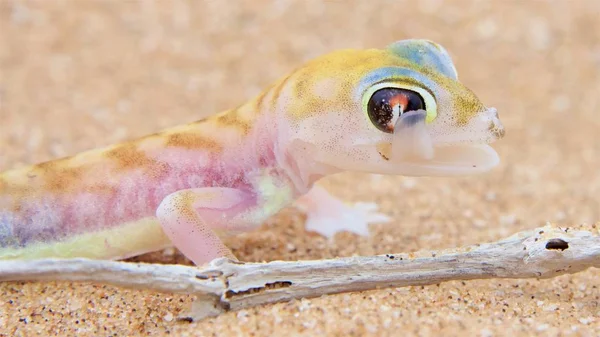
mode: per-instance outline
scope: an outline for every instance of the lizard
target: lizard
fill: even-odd
[[[485,106],[473,92],[459,81],[456,69],[448,51],[438,43],[424,39],[407,39],[394,42],[382,48],[336,50],[312,59],[277,80],[258,95],[235,108],[192,122],[124,142],[0,173],[0,260],[82,257],[96,259],[123,259],[173,246],[198,266],[220,257],[237,258],[222,241],[222,235],[253,230],[285,207],[296,206],[306,213],[305,228],[329,237],[343,229],[367,236],[370,223],[389,221],[388,217],[373,207],[350,205],[333,196],[316,182],[326,177],[346,171],[388,175],[421,176],[458,176],[487,172],[499,164],[499,156],[490,144],[503,137],[505,131],[495,108]]]

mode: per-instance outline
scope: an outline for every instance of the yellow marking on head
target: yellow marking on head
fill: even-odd
[[[285,90],[293,101],[287,109],[289,116],[295,119],[301,119],[323,111],[343,109],[352,99],[353,90],[364,75],[370,71],[386,64],[394,64],[403,65],[405,61],[384,50],[368,49],[366,50],[343,50],[330,53],[314,59],[310,61],[286,78],[286,81],[292,79],[295,83],[287,87],[283,81],[278,87],[279,91]],[[333,85],[336,90],[331,90]]]
[[[445,76],[434,70],[429,68],[422,68],[420,71],[429,77],[438,85],[449,93],[452,103],[452,110],[454,113],[454,117],[458,126],[462,126],[468,124],[470,120],[485,109],[485,107],[473,92],[461,83]]]
[[[453,97],[454,109],[454,113],[457,123],[459,126],[468,124],[470,120],[486,108],[474,94],[468,95],[463,92],[459,94],[452,93]]]
[[[306,91],[311,89],[312,84],[313,85],[314,81],[312,81],[313,77],[312,78],[313,74],[308,73],[301,70],[297,71],[297,75],[294,79],[293,89],[292,90],[296,95],[301,96],[307,94]],[[293,77],[291,75],[288,79]]]
[[[274,107],[279,98],[287,103],[285,110],[292,119],[299,120],[321,112],[342,111],[354,100],[354,90],[362,79],[370,72],[382,67],[398,67],[410,69],[420,73],[429,78],[442,89],[449,93],[452,104],[452,109],[457,125],[465,125],[478,113],[486,109],[473,93],[459,82],[442,74],[436,69],[418,64],[385,49],[367,49],[365,50],[340,50],[313,59],[284,78],[273,89],[272,103]],[[433,95],[432,88],[423,88],[423,84],[417,82],[413,85],[427,91]],[[409,78],[398,79],[398,84],[403,84],[411,85]],[[428,123],[437,117],[433,111],[428,117]],[[432,44],[436,49],[440,49],[439,45]],[[395,81],[391,77],[390,84]],[[337,90],[331,90],[333,86]]]
[[[327,78],[313,84],[312,90],[312,94],[320,99],[325,100],[334,100],[338,97],[340,89],[340,82],[335,78]]]

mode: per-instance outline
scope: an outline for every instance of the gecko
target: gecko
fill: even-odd
[[[276,81],[255,97],[236,107],[187,124],[171,127],[153,134],[70,156],[10,170],[0,173],[0,260],[47,258],[123,259],[173,246],[198,266],[220,257],[237,258],[223,242],[223,235],[253,230],[287,206],[297,207],[306,213],[305,228],[330,238],[336,233],[345,230],[367,236],[370,223],[390,221],[372,205],[352,205],[335,197],[317,183],[325,177],[347,171],[371,174],[415,176],[458,176],[487,172],[499,164],[499,156],[490,144],[502,138],[505,132],[495,108],[485,106],[473,92],[459,81],[456,69],[448,51],[438,43],[423,39],[408,39],[394,42],[382,48],[336,50],[310,60]]]

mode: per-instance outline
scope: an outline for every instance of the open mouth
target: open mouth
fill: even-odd
[[[394,174],[413,175],[420,176],[424,175],[437,176],[462,175],[486,172],[498,165],[500,161],[497,152],[490,146],[486,144],[457,144],[455,145],[433,147],[431,157],[413,156],[408,156],[401,159],[395,158],[390,155],[390,151],[386,151],[384,146],[379,146],[379,154],[390,164],[382,173]]]
[[[392,142],[379,144],[378,149],[381,156],[390,163],[389,172],[393,174],[442,176],[471,174],[487,171],[499,164],[499,157],[495,150],[483,141],[479,143],[471,142],[459,142],[435,144],[425,122],[426,113],[422,110],[406,112],[395,123]]]

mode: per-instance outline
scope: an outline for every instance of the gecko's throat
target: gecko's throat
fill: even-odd
[[[471,138],[469,142],[450,142],[438,141],[432,136],[436,131],[426,124],[426,112],[422,110],[408,112],[399,117],[395,124],[391,147],[388,152],[391,174],[441,176],[470,174],[488,171],[499,163],[499,158],[495,150],[489,146],[483,137],[480,142]]]

